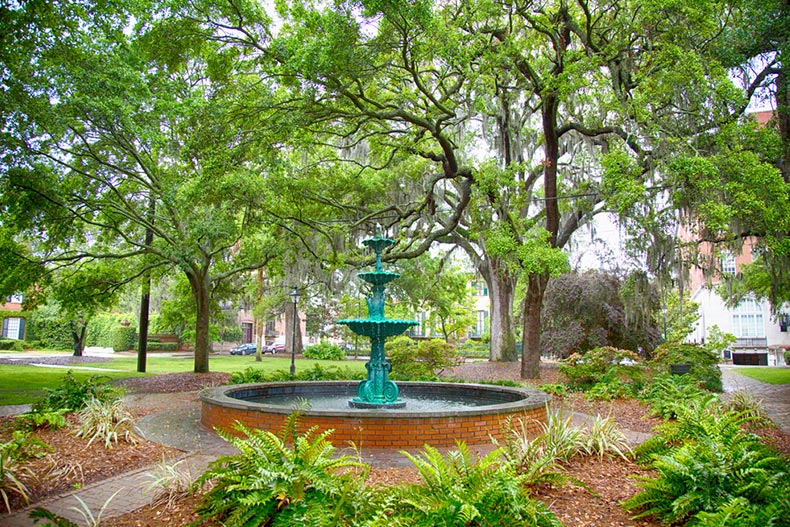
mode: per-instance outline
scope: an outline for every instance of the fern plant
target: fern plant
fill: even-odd
[[[351,456],[334,457],[334,447],[328,440],[331,430],[318,433],[315,426],[303,434],[297,434],[298,412],[294,412],[289,418],[280,435],[267,431],[247,428],[238,422],[234,428],[246,436],[242,438],[220,431],[220,435],[239,450],[239,454],[223,457],[210,464],[208,470],[196,481],[196,485],[212,484],[197,510],[203,520],[211,519],[220,521],[226,527],[282,526],[303,524],[312,525],[343,525],[341,520],[363,515],[371,500],[361,478],[352,469],[362,469],[364,474],[366,467]]]
[[[678,424],[671,428],[671,442],[661,437],[651,443],[649,456],[638,449],[640,459],[648,462],[658,475],[654,478],[642,478],[640,485],[643,491],[623,503],[626,509],[640,511],[636,517],[653,515],[668,525],[692,520],[700,513],[722,514],[726,504],[738,498],[743,498],[754,504],[769,505],[775,501],[785,499],[790,483],[790,469],[787,461],[760,442],[758,437],[743,430],[743,426],[750,418],[744,414],[724,411],[715,398],[700,399],[678,414]]]
[[[560,527],[559,520],[541,503],[529,498],[524,486],[524,476],[517,473],[515,465],[504,458],[501,450],[496,450],[481,458],[472,454],[464,443],[459,442],[456,449],[444,456],[436,449],[426,446],[419,457],[403,452],[416,467],[423,481],[419,484],[412,484],[395,488],[387,498],[382,513],[371,522],[371,527],[431,526],[462,527],[470,526],[481,527],[508,525],[517,525],[541,527]]]

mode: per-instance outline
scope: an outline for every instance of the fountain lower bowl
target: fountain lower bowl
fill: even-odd
[[[315,426],[322,430],[334,429],[331,440],[336,446],[352,442],[363,448],[407,449],[421,448],[426,444],[436,447],[453,447],[456,441],[463,441],[470,445],[490,444],[493,437],[502,440],[504,421],[520,417],[529,433],[538,434],[546,420],[546,405],[551,396],[535,390],[488,385],[443,383],[399,382],[400,393],[407,403],[404,408],[359,409],[341,405],[337,408],[312,408],[304,411],[302,430]],[[250,428],[258,428],[278,433],[299,399],[311,400],[327,397],[339,397],[341,401],[353,398],[356,392],[358,381],[325,381],[246,384],[209,388],[201,392],[201,422],[206,427],[223,429],[234,433],[232,426],[238,421]],[[408,403],[418,399],[436,400],[467,401],[475,404],[424,408]]]

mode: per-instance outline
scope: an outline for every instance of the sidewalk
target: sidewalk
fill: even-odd
[[[774,422],[785,432],[790,434],[790,385],[774,385],[762,382],[732,371],[732,366],[726,366],[721,369],[724,392],[745,391],[750,393],[762,402],[764,408]]]

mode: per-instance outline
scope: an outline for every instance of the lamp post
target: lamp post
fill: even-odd
[[[298,287],[294,287],[292,291],[289,294],[292,300],[293,304],[292,342],[291,351],[291,362],[290,371],[291,375],[295,375],[295,354],[296,342],[297,324],[299,324],[298,315],[298,310],[297,306],[300,295]]]

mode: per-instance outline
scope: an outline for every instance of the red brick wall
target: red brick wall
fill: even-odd
[[[501,430],[504,422],[509,416],[522,419],[528,431],[536,435],[541,431],[540,423],[546,422],[546,410],[543,406],[532,410],[521,410],[503,414],[417,418],[409,417],[398,418],[390,417],[334,417],[304,416],[302,422],[303,431],[315,425],[321,430],[334,429],[330,439],[335,446],[341,447],[352,441],[359,447],[397,449],[420,448],[427,444],[436,447],[453,447],[458,439],[470,445],[491,443],[491,437],[502,439]],[[222,407],[203,401],[202,406],[202,424],[210,429],[219,428],[241,435],[232,429],[234,422],[239,421],[251,428],[258,428],[279,433],[288,415]]]

